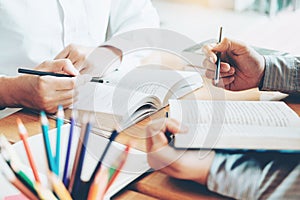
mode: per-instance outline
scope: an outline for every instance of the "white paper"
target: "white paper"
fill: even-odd
[[[149,168],[147,161],[146,153],[131,148],[126,162],[119,176],[107,192],[105,198],[108,199],[128,184],[148,170]],[[108,139],[99,136],[91,133],[89,140],[83,167],[83,172],[81,175],[82,179],[88,180],[96,165],[108,141]],[[29,144],[38,170],[41,175],[43,185],[49,186],[49,184],[45,175],[48,167],[46,159],[42,134],[41,134],[28,138]],[[62,127],[61,148],[60,177],[62,177],[64,167],[67,144],[69,132],[69,125],[65,125]],[[114,141],[103,163],[103,165],[110,167],[111,164],[125,148],[125,146]],[[29,164],[22,142],[18,142],[13,145],[20,158],[25,166],[24,170],[33,180],[33,175],[29,167]],[[1,182],[0,183],[0,200],[4,197],[19,193],[15,188],[0,175]],[[70,161],[72,167],[72,165],[76,151],[77,143],[80,132],[79,128],[76,128],[74,133]],[[51,142],[53,155],[55,155],[55,151],[56,129],[50,131],[49,135]],[[71,173],[71,167],[69,169]]]

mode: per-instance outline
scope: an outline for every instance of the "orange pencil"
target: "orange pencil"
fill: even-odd
[[[22,122],[20,118],[17,118],[17,122],[19,131],[20,138],[22,139],[27,156],[32,170],[35,178],[36,182],[39,183],[41,182],[39,176],[31,151],[29,145],[27,141],[28,134],[25,127]]]
[[[104,197],[106,191],[106,187],[109,177],[108,169],[104,166],[102,165],[98,171],[93,182],[90,187],[87,200],[102,200]]]
[[[113,183],[117,177],[120,173],[121,170],[125,164],[126,161],[129,153],[130,147],[131,146],[127,145],[125,150],[123,151],[125,152],[121,154],[117,160],[118,162],[120,159],[120,162],[118,166],[112,166],[114,171],[114,172],[109,180],[109,181],[106,187],[105,192],[106,192]]]

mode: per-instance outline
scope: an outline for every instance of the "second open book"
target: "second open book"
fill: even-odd
[[[259,150],[269,150],[300,151],[300,119],[296,113],[283,102],[251,101],[204,101],[182,100],[170,100],[170,117],[174,118],[189,127],[188,133],[176,134],[174,141],[175,148],[204,149],[208,149]]]
[[[96,128],[95,132],[100,132],[107,131],[108,134],[113,128],[121,131],[152,114],[162,108],[168,105],[168,99],[177,99],[189,93],[202,86],[202,78],[198,72],[181,71],[156,68],[154,66],[146,68],[138,67],[128,72],[116,71],[104,78],[105,79],[104,83],[89,82],[83,85],[78,88],[79,94],[78,100],[72,107],[80,112],[92,112],[96,117]]]

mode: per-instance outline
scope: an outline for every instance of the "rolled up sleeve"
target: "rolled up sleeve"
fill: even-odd
[[[215,157],[208,178],[207,186],[209,190],[216,192],[223,195],[237,199],[300,199],[300,154],[261,153],[250,153],[240,154],[222,153],[218,152]]]

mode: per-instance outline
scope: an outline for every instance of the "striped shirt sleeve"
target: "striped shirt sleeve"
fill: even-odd
[[[262,85],[261,90],[275,91],[279,91],[289,93],[299,93],[300,91],[300,57],[286,56],[263,56],[265,57],[266,65],[264,79]]]
[[[207,186],[209,190],[216,192],[223,195],[237,199],[287,199],[292,200],[300,199],[300,154],[269,153],[265,152],[255,153],[252,152],[240,154],[236,154],[217,152],[212,165],[208,178]]]

